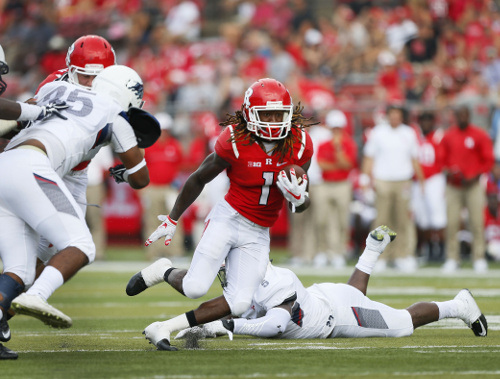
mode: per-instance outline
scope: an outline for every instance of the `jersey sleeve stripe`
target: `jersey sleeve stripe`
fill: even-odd
[[[236,158],[240,157],[239,156],[239,152],[236,145],[235,141],[232,139],[231,143],[232,144],[232,148]],[[233,134],[233,128],[230,124],[228,127],[230,131],[231,135],[232,138],[234,137]]]
[[[301,144],[301,148],[298,154],[298,159],[301,159],[303,154],[305,150],[306,139],[306,135],[304,130],[301,130],[301,137],[302,141]]]

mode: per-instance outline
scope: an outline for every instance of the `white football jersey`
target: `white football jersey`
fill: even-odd
[[[45,146],[48,157],[54,170],[62,177],[81,162],[92,159],[102,146],[111,143],[113,150],[120,153],[124,152],[137,145],[137,142],[132,127],[123,117],[119,115],[122,110],[118,104],[110,97],[101,95],[64,81],[49,82],[41,88],[36,96],[38,105],[45,105],[56,100],[65,101],[69,107],[62,111],[67,120],[63,120],[55,115],[44,121],[34,122],[32,126],[23,130],[11,140],[6,149],[7,150],[29,139],[37,139]]]
[[[241,316],[241,317],[252,319],[264,316],[268,310],[280,305],[296,295],[296,300],[292,312],[292,317],[288,324],[284,333],[278,336],[281,338],[298,339],[313,338],[327,338],[333,330],[334,324],[334,320],[332,306],[321,290],[314,285],[306,289],[295,274],[291,270],[269,265],[263,281],[254,295],[251,308]]]

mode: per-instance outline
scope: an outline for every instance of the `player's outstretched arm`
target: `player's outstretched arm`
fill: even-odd
[[[265,314],[267,315],[254,319],[248,319],[242,318],[227,320],[222,320],[223,326],[230,332],[234,334],[245,335],[250,335],[263,338],[269,338],[274,337],[285,332],[287,325],[291,318],[291,305],[285,304],[271,309]]]
[[[215,178],[221,172],[230,165],[215,153],[212,153],[206,158],[195,172],[189,177],[178,196],[174,205],[169,215],[159,215],[158,218],[162,222],[154,232],[149,237],[145,242],[145,246],[149,246],[160,238],[165,237],[165,245],[169,245],[174,235],[178,220],[187,208],[195,201],[202,191],[205,185]]]
[[[169,215],[174,220],[178,220],[184,212],[198,197],[206,184],[213,180],[217,175],[230,166],[231,165],[220,157],[214,152],[207,157],[193,174],[190,175],[182,189]]]

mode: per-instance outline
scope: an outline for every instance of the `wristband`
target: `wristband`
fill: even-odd
[[[133,168],[126,170],[127,177],[135,173],[141,169],[145,166],[146,166],[146,162],[144,158],[143,159],[143,160],[135,166]]]
[[[167,216],[168,220],[175,226],[177,225],[178,221],[173,220],[168,214]]]
[[[40,106],[26,103],[17,101],[21,108],[21,113],[17,120],[20,121],[36,120],[41,113],[42,112],[42,108]]]

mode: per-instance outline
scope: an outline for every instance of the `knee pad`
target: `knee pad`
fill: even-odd
[[[20,294],[24,291],[24,286],[20,284],[12,278],[5,274],[0,274],[0,306],[5,312],[10,308],[12,300],[16,298]]]
[[[199,298],[203,296],[208,292],[209,288],[208,286],[208,288],[201,283],[197,283],[193,281],[187,281],[183,280],[183,291],[184,293],[188,298],[195,299]]]
[[[251,302],[240,302],[242,301],[231,304],[230,303],[231,314],[236,317],[238,317],[240,316],[250,308],[251,304]]]

